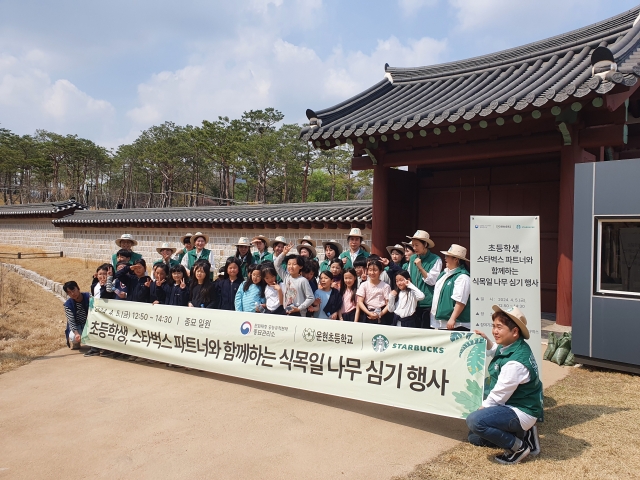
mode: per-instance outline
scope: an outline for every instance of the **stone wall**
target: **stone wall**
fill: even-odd
[[[181,247],[180,238],[187,231],[164,228],[146,228],[66,227],[58,228],[53,226],[50,219],[35,219],[11,220],[0,220],[0,244],[23,245],[27,247],[40,248],[47,251],[63,251],[65,256],[78,258],[109,261],[113,253],[118,249],[114,241],[124,233],[132,234],[139,243],[133,250],[140,253],[148,262],[161,258],[155,249],[167,241],[177,248]],[[298,229],[281,230],[269,229],[262,230],[252,229],[248,230],[236,229],[201,229],[211,238],[207,247],[213,251],[216,258],[216,265],[220,266],[227,257],[235,254],[236,249],[233,245],[243,236],[250,239],[261,233],[271,239],[281,235],[294,242],[306,235],[310,235],[320,246],[317,256],[322,260],[324,256],[321,246],[322,241],[334,239],[347,248],[348,229],[314,229],[310,230]],[[370,230],[363,230],[366,243],[370,245]]]

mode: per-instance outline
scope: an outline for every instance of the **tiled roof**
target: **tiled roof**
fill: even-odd
[[[530,106],[539,107],[550,102],[560,103],[573,97],[580,98],[592,93],[605,94],[619,84],[633,86],[640,76],[640,22],[635,23],[640,11],[640,6],[610,19],[567,33],[523,46],[476,58],[433,66],[410,68],[385,67],[385,78],[367,90],[333,107],[318,111],[306,110],[311,126],[301,131],[302,138],[327,145],[344,142],[347,138],[413,129],[467,121],[474,118],[522,110]],[[591,53],[599,46],[610,49],[617,64],[617,71],[610,71],[602,75],[592,75]]]
[[[370,200],[358,200],[316,203],[278,204],[231,206],[195,207],[152,209],[87,210],[52,221],[55,226],[79,226],[100,224],[123,225],[134,223],[170,224],[174,223],[207,224],[266,223],[307,223],[312,222],[335,223],[368,223],[372,221],[372,204]]]
[[[31,216],[49,216],[68,211],[84,210],[88,207],[72,199],[71,199],[63,202],[51,203],[40,203],[22,204],[6,205],[0,206],[0,217]]]

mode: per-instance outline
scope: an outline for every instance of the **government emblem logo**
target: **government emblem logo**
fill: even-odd
[[[389,341],[388,340],[384,335],[378,334],[372,338],[372,346],[374,350],[375,351],[379,353],[383,352],[387,349],[389,345]]]

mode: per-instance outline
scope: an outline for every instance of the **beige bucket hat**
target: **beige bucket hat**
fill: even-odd
[[[250,247],[252,246],[250,242],[249,241],[248,237],[240,237],[237,244],[233,245],[237,247],[242,246],[246,246]]]
[[[255,241],[260,241],[264,242],[265,248],[268,248],[270,242],[268,238],[265,236],[261,234],[256,236],[251,240],[251,244],[253,244],[257,242]]]
[[[180,240],[180,241],[183,246],[188,239],[188,243],[191,243],[191,239],[192,235],[191,233],[187,233],[187,234],[181,237]]]
[[[337,249],[338,253],[338,255],[342,253],[343,250],[342,245],[335,240],[333,239],[329,240],[322,243],[323,248],[326,248],[327,245],[332,245]]]
[[[316,248],[312,245],[306,241],[303,242],[296,246],[296,248],[299,254],[300,254],[300,248],[304,248],[308,249],[311,253],[310,259],[311,258],[316,258],[317,256]]]
[[[126,241],[131,241],[134,247],[138,244],[138,243],[131,234],[122,234],[121,237],[115,240],[116,245],[120,248],[121,248],[121,241],[125,240]]]
[[[347,236],[347,238],[352,237],[359,237],[362,239],[364,239],[364,237],[360,229],[358,228],[352,228]]]
[[[467,252],[466,248],[456,244],[452,244],[448,251],[441,251],[442,254],[454,257],[468,262],[470,261],[466,258]]]
[[[286,241],[285,237],[281,236],[277,236],[271,243],[271,247],[274,248],[274,246],[278,243],[282,243],[283,245],[287,245],[287,241]]]
[[[421,230],[417,230],[414,234],[413,236],[406,236],[411,240],[415,239],[426,242],[429,248],[434,248],[435,246],[434,242],[430,239],[430,236],[428,232]]]
[[[526,339],[530,339],[530,334],[527,325],[527,320],[524,314],[516,307],[501,308],[497,305],[493,305],[492,308],[494,312],[500,312],[504,313],[508,316],[517,324],[520,329],[522,333],[522,337]]]
[[[191,236],[191,242],[189,242],[193,245],[195,245],[195,240],[200,237],[204,238],[206,244],[207,243],[209,242],[209,236],[201,232],[196,232],[195,234]]]
[[[386,248],[390,256],[393,250],[400,252],[403,257],[405,252],[404,253],[405,248],[404,245],[398,244],[397,244],[393,246],[387,246]]]
[[[307,243],[313,246],[314,247],[316,247],[316,241],[312,239],[311,238],[309,235],[305,235],[304,237],[298,240],[298,244],[301,245]]]
[[[170,247],[172,246],[168,243],[166,242],[162,244],[161,247],[156,248],[156,250],[160,255],[162,250],[167,249],[171,250],[173,255],[175,253],[177,249],[174,247]]]

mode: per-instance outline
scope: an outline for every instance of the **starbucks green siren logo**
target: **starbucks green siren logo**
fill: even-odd
[[[374,350],[375,351],[380,353],[385,351],[388,347],[389,345],[389,341],[384,335],[378,334],[372,338],[372,346]]]

